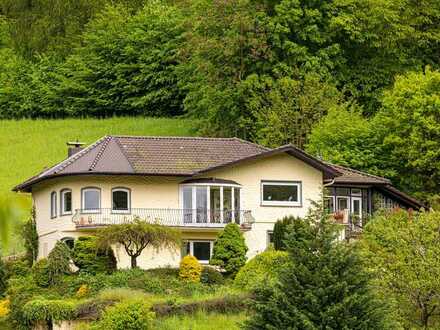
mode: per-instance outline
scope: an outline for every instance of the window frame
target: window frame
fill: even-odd
[[[261,180],[260,187],[260,206],[275,206],[296,207],[302,207],[302,181],[287,181],[267,180]],[[298,191],[298,201],[270,201],[264,200],[264,186],[268,185],[275,186],[277,185],[282,186],[293,186],[297,187]]]
[[[237,216],[239,221],[241,217],[239,213],[237,214],[242,208],[241,202],[242,200],[242,186],[238,184],[228,183],[184,183],[180,184],[179,193],[179,206],[182,211],[189,210],[184,208],[184,188],[191,188],[192,208],[192,221],[186,224],[192,224],[197,223],[197,196],[197,187],[205,187],[207,196],[206,206],[206,210],[208,215],[208,222],[211,223],[211,188],[214,187],[220,187],[220,210],[225,211],[224,206],[224,188],[231,188],[231,210],[227,210],[231,212],[231,223],[237,223]],[[220,223],[224,223],[224,212],[220,212]],[[237,210],[235,203],[237,199],[239,204]],[[238,195],[235,194],[238,192]]]
[[[189,255],[195,256],[194,255],[194,243],[210,243],[210,259],[208,260],[199,260],[198,258],[199,263],[204,264],[209,264],[209,262],[212,257],[214,245],[214,240],[204,240],[194,239],[196,240],[188,239],[190,240],[185,240],[185,244],[188,244],[189,242],[190,250]],[[182,255],[182,258],[186,256],[187,254],[186,255]]]
[[[89,187],[85,187],[81,189],[81,213],[86,214],[97,214],[101,213],[102,189],[98,187],[90,186]],[[87,210],[85,208],[85,192],[88,190],[97,190],[99,193],[99,204],[97,209],[93,209]]]
[[[126,187],[116,187],[111,189],[111,213],[116,214],[130,214],[131,212],[131,189]],[[113,203],[114,199],[113,193],[117,191],[122,191],[127,193],[127,209],[121,210],[115,210],[114,207]]]
[[[50,215],[51,219],[53,219],[57,217],[57,193],[56,191],[52,191],[50,195]]]
[[[72,215],[73,213],[73,197],[72,190],[69,188],[65,188],[60,191],[60,214],[61,216],[68,215]],[[71,195],[71,207],[70,211],[65,211],[65,207],[64,194],[69,192]]]
[[[269,248],[271,247],[271,243],[273,247],[273,235],[274,231],[272,230],[267,230],[266,233],[266,247]],[[272,243],[271,240],[271,236],[272,238]]]

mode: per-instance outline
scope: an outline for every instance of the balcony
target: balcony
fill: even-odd
[[[345,226],[345,232],[344,236],[346,239],[357,238],[362,233],[363,227],[366,223],[368,219],[366,216],[361,217],[358,215],[350,213],[346,208],[345,210],[335,212],[331,216],[334,220],[337,223]]]
[[[216,211],[201,209],[163,209],[141,208],[133,208],[128,211],[115,211],[109,208],[94,210],[76,210],[72,220],[77,229],[86,229],[97,228],[110,225],[129,223],[138,218],[147,222],[173,227],[194,228],[222,228],[229,223],[235,223],[241,226],[242,229],[249,229],[254,221],[250,211],[240,210],[220,210]]]

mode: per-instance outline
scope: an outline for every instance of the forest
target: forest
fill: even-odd
[[[132,116],[189,118],[194,121],[198,134],[208,136],[236,136],[271,147],[291,143],[326,160],[390,178],[396,186],[432,206],[440,204],[440,4],[437,0],[201,0],[0,0],[0,119],[43,119],[128,117]]]

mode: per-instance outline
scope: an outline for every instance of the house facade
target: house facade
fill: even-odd
[[[274,222],[282,217],[291,215],[304,217],[314,201],[322,201],[324,191],[324,205],[332,212],[342,214],[340,222],[347,225],[354,216],[360,223],[377,208],[398,206],[417,209],[421,207],[419,202],[394,188],[387,179],[323,162],[290,145],[274,149],[267,148],[235,138],[134,137],[123,136],[107,136],[83,149],[78,145],[70,149],[68,158],[17,186],[13,190],[31,194],[36,213],[37,229],[39,237],[39,258],[46,257],[57,241],[62,240],[71,245],[78,236],[90,235],[104,226],[129,222],[136,218],[180,229],[184,243],[180,250],[145,250],[138,260],[139,267],[150,268],[167,266],[176,267],[185,254],[193,254],[203,263],[208,263],[212,253],[213,243],[219,231],[230,222],[239,224],[246,240],[249,258],[265,250],[270,243]],[[122,247],[114,246],[114,251],[119,268],[128,268],[131,262]]]

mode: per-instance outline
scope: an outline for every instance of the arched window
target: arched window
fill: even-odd
[[[88,188],[83,188],[81,192],[82,199],[81,204],[81,208],[83,213],[98,213],[102,210],[100,210],[101,206],[101,191],[99,188],[93,187],[86,187]]]
[[[51,194],[50,200],[51,206],[51,218],[55,218],[57,215],[57,194],[54,190]]]
[[[65,215],[72,214],[72,191],[69,189],[62,189],[60,193],[60,211],[61,215]]]
[[[119,213],[126,213],[130,212],[131,206],[131,198],[130,189],[126,188],[116,188],[112,189],[112,212]]]
[[[65,243],[69,248],[70,249],[72,250],[74,247],[74,238],[70,237],[65,237],[60,240]]]

